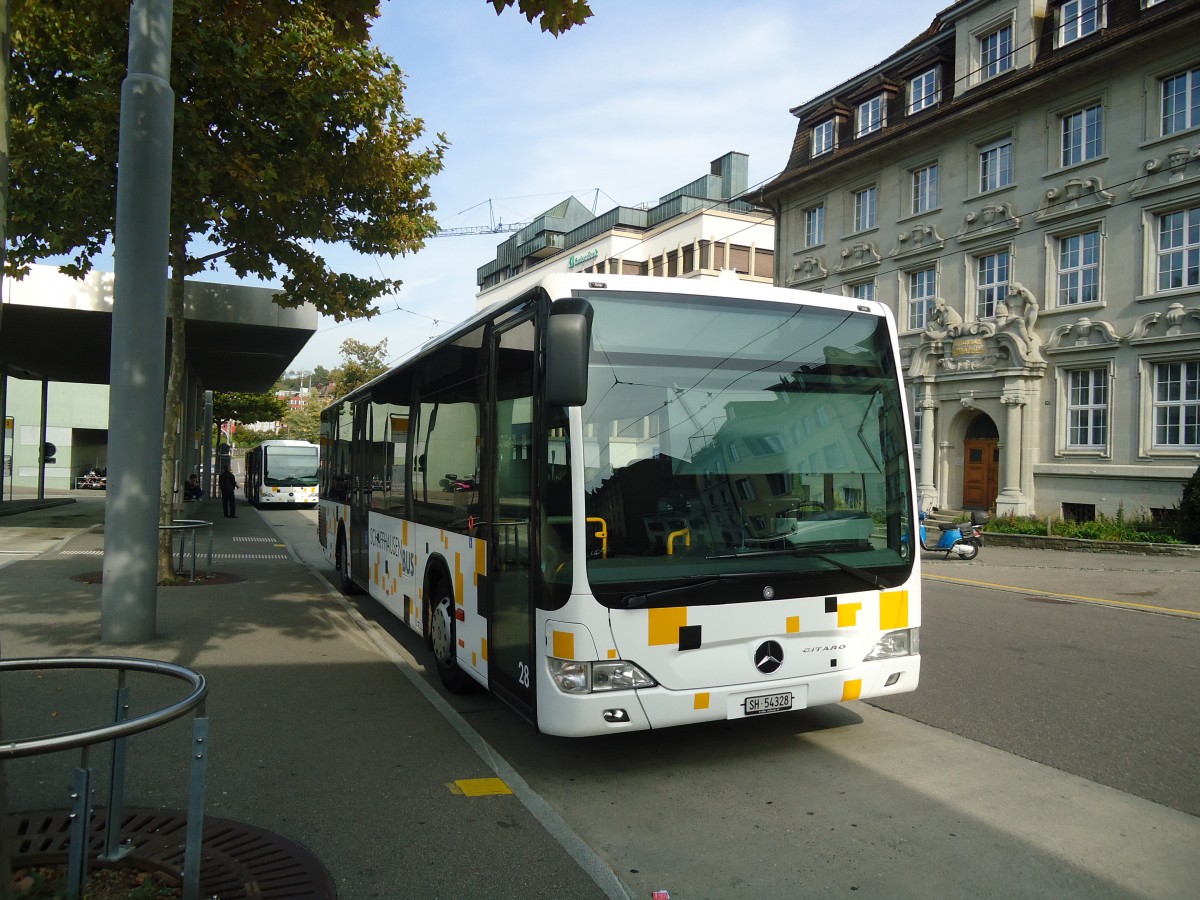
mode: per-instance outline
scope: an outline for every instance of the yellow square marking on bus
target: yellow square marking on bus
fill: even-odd
[[[486,542],[477,539],[474,541],[475,551],[475,560],[474,583],[478,587],[478,580],[481,576],[486,575]]]
[[[478,661],[476,652],[472,650],[472,667],[478,669]]]
[[[849,680],[844,683],[842,698],[843,701],[854,700],[860,696],[862,683],[860,678],[853,680]]]
[[[673,608],[656,608],[648,611],[648,645],[655,646],[677,644],[679,640],[679,629],[687,625],[688,611],[687,607],[675,607]]]
[[[838,623],[838,627],[854,627],[856,624],[856,619],[857,611],[862,608],[862,603],[839,603],[837,609]]]
[[[694,697],[694,709],[699,710],[708,709],[710,702],[710,694],[707,692],[699,692]]]
[[[512,791],[507,784],[498,778],[481,778],[457,780],[449,784],[450,790],[454,793],[469,797],[474,797],[504,795],[512,795]]]
[[[907,589],[898,591],[880,592],[880,628],[884,631],[907,628],[909,623],[908,596]]]
[[[486,638],[483,638],[481,644],[481,652],[482,658],[486,663],[488,660],[488,642]]]
[[[574,633],[555,630],[552,633],[552,654],[555,658],[571,660],[575,659],[574,642]]]
[[[463,606],[463,573],[461,567],[461,554],[456,552],[455,557],[454,588],[455,601],[456,605]]]
[[[800,616],[789,616],[786,621],[786,633],[800,633]]]
[[[608,659],[617,659],[617,649],[609,649],[607,652]]]

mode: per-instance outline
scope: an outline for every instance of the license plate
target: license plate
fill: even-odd
[[[790,691],[772,694],[755,696],[746,698],[744,702],[744,714],[747,716],[780,712],[791,710],[793,703],[793,695]]]

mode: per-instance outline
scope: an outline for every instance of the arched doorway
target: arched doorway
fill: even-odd
[[[998,492],[999,468],[999,434],[994,422],[986,413],[980,413],[968,424],[964,440],[964,456],[962,508],[987,510],[993,508]]]

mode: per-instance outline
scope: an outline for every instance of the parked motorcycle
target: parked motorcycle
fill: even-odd
[[[962,560],[971,560],[977,555],[983,543],[981,527],[969,522],[940,525],[940,537],[936,544],[929,544],[925,522],[928,513],[920,510],[920,542],[923,550],[931,552],[942,552],[948,560],[952,553]]]

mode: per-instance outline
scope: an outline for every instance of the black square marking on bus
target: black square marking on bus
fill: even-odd
[[[837,597],[825,597],[825,613],[837,613]]]
[[[830,660],[830,667],[832,668],[836,668],[837,666],[837,659],[835,658]]]
[[[679,650],[684,651],[688,650],[699,649],[701,645],[701,632],[702,626],[698,625],[691,625],[689,626],[680,626],[679,631]]]

